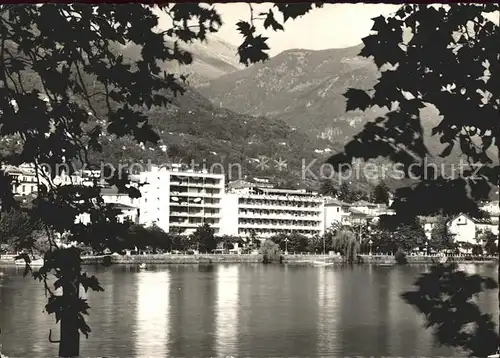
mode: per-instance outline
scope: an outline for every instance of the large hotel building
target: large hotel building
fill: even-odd
[[[221,208],[221,203],[225,187],[224,174],[212,174],[205,171],[183,170],[179,167],[173,166],[171,167],[152,167],[149,171],[140,173],[139,178],[141,195],[139,207],[140,212],[139,219],[140,224],[150,225],[154,224],[168,232],[174,231],[184,234],[190,234],[203,223],[207,223],[215,230],[215,234],[220,234]]]
[[[223,234],[245,237],[250,236],[253,232],[258,237],[264,238],[283,233],[297,233],[309,236],[320,235],[324,232],[324,203],[323,198],[311,192],[304,190],[290,190],[273,188],[272,186],[258,183],[252,183],[241,181],[228,184],[228,189],[223,199],[223,216],[222,222]]]

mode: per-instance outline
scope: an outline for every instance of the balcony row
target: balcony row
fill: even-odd
[[[168,204],[171,206],[178,207],[180,206],[183,207],[187,206],[192,207],[220,207],[221,205],[220,203],[206,202],[194,202],[196,203],[190,202],[178,202],[172,201]]]
[[[204,222],[203,221],[195,222],[185,221],[181,221],[183,222],[171,222],[170,221],[169,226],[174,227],[187,227],[196,228],[204,224]],[[219,227],[219,223],[217,222],[211,222],[205,221],[205,223],[207,223],[212,227]]]
[[[219,213],[206,213],[200,212],[196,213],[188,212],[172,212],[171,210],[170,215],[170,217],[176,217],[174,216],[183,217],[219,217],[222,215]]]
[[[184,187],[188,186],[197,187],[210,187],[217,188],[221,187],[224,183],[208,182],[200,182],[174,181],[170,180],[170,186],[180,186]]]
[[[172,191],[171,190],[170,195],[183,196],[210,196],[208,197],[216,196],[220,196],[221,194],[221,192],[220,191],[216,192],[211,192],[201,191],[197,192],[177,191]]]
[[[241,211],[240,209],[239,217],[244,218],[249,218],[272,219],[296,220],[311,220],[315,221],[318,220],[322,220],[322,216],[319,212],[315,215],[298,214],[297,212],[292,212],[288,211],[284,212],[272,212],[268,213],[264,212],[255,212]]]
[[[322,198],[308,196],[308,197],[281,196],[258,195],[245,194],[240,196],[242,198],[239,200],[256,200],[263,201],[261,200],[274,201],[299,202],[309,202],[321,204],[324,202]]]
[[[264,209],[285,211],[289,210],[298,211],[306,211],[323,212],[322,206],[309,206],[287,205],[279,205],[279,203],[238,203],[239,207],[245,209],[249,211],[253,209],[258,208],[259,210]]]
[[[268,224],[246,223],[239,223],[238,226],[239,228],[258,229],[256,228],[265,229],[281,229],[285,230],[289,229],[300,230],[311,230],[316,229],[320,231],[321,227],[320,223],[316,223],[316,225],[311,225],[291,224],[293,225],[287,224]]]
[[[238,231],[238,235],[243,236],[251,236],[254,232],[257,236],[262,237],[268,237],[284,233],[285,232],[281,229],[261,230],[263,229],[239,229]],[[289,232],[291,232],[304,235],[315,235],[320,233],[320,229],[315,229],[311,230],[289,230]]]

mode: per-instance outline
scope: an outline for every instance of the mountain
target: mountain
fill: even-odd
[[[292,127],[313,137],[324,139],[337,143],[331,147],[334,154],[337,148],[361,131],[367,122],[383,114],[383,110],[377,108],[369,110],[365,113],[358,111],[346,112],[346,101],[343,95],[348,88],[371,89],[377,82],[380,72],[371,60],[358,56],[363,45],[340,49],[314,50],[293,49],[285,51],[263,63],[256,64],[242,70],[230,73],[198,85],[198,90],[216,106],[252,116],[264,116],[270,119],[283,121]],[[440,158],[439,155],[446,147],[437,136],[432,136],[431,131],[441,120],[439,113],[435,108],[427,107],[420,112],[424,133],[424,141],[431,154],[427,159],[427,165],[436,166],[443,175],[449,176],[451,171],[457,173],[460,160],[465,163],[458,144],[447,158]],[[410,182],[386,178],[386,183],[393,188],[406,185]],[[379,168],[390,166],[386,159],[375,160]],[[496,149],[492,147],[487,151],[491,158],[497,158]]]
[[[340,49],[316,50],[293,49],[285,51],[263,63],[256,64],[242,70],[228,74],[198,85],[199,91],[213,102],[215,106],[228,108],[239,113],[282,120],[291,126],[315,136],[340,143],[344,143],[361,131],[364,125],[372,119],[384,114],[384,110],[377,108],[370,109],[365,113],[358,111],[346,112],[346,100],[343,95],[348,88],[370,89],[376,84],[379,76],[378,69],[371,60],[358,56],[363,45]],[[440,121],[439,114],[435,108],[422,109],[421,114],[426,144],[435,160],[440,161],[436,156],[444,150],[445,145],[441,144],[438,137],[431,135],[431,131]],[[460,152],[457,145],[451,156],[445,160],[449,163],[457,162]],[[492,157],[497,157],[491,148]]]
[[[190,44],[179,43],[180,48],[191,53],[193,57],[193,62],[187,66],[180,66],[177,62],[163,63],[161,67],[169,73],[173,73],[188,75],[188,81],[191,86],[196,86],[216,78],[242,69],[243,65],[239,63],[236,47],[232,46],[216,36],[209,34],[206,42],[195,41]],[[118,46],[117,49],[127,58],[132,58],[136,59],[140,57],[140,47],[134,44],[129,44],[125,46]]]
[[[376,82],[378,75],[377,68],[371,61],[358,56],[362,46],[315,51],[311,50],[288,50],[277,55],[266,62],[257,64],[236,72],[219,77],[198,86],[201,93],[211,100],[216,106],[225,107],[240,113],[282,119],[290,125],[327,139],[343,142],[359,131],[368,118],[372,118],[379,113],[374,111],[364,114],[360,112],[345,113],[345,99],[342,95],[348,87],[371,88]]]

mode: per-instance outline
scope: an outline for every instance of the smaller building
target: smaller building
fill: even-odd
[[[106,205],[114,209],[119,210],[119,214],[117,216],[117,221],[122,223],[126,221],[129,221],[136,224],[139,224],[139,216],[140,212],[138,208],[136,207],[118,203],[109,203]],[[91,223],[91,218],[89,213],[85,213],[78,215],[75,219],[75,223],[80,224],[87,225]]]
[[[139,224],[139,210],[137,207],[123,204],[119,203],[111,203],[113,204],[109,204],[112,208],[120,211],[120,214],[117,215],[117,220],[122,223],[126,221],[127,221],[131,222],[135,224]]]
[[[480,205],[480,209],[488,213],[489,215],[494,216],[499,216],[500,214],[500,207],[498,199],[493,201],[487,202],[483,202],[481,206]]]
[[[12,190],[15,195],[19,195],[23,196],[30,195],[35,195],[38,191],[38,182],[35,167],[29,164],[23,164],[19,166],[4,166],[3,168],[6,174],[10,175],[14,180],[12,186]],[[41,184],[46,182],[40,176]]]
[[[139,207],[140,202],[140,198],[131,198],[128,194],[124,193],[120,193],[116,185],[111,187],[105,187],[101,189],[101,195],[105,203],[114,204],[120,204],[135,207]]]
[[[476,225],[479,221],[465,214],[460,214],[448,221],[447,225],[450,233],[454,237],[454,241],[457,242],[467,243],[475,245],[478,243],[476,239]]]
[[[3,166],[3,170],[9,175],[13,177],[14,181],[12,188],[13,193],[17,195],[37,195],[39,184],[48,188],[52,185],[56,186],[63,185],[77,185],[90,186],[94,185],[94,179],[97,179],[98,185],[103,185],[101,178],[101,174],[99,170],[85,170],[77,171],[70,175],[66,174],[67,165],[63,164],[59,166],[55,166],[56,175],[52,178],[47,166],[40,165],[37,179],[37,171],[34,165],[26,163],[18,166],[10,166],[12,165]]]
[[[499,220],[498,216],[493,216],[489,218],[475,219],[476,229],[476,234],[480,234],[490,230],[493,234],[498,235],[498,226]]]
[[[356,211],[361,212],[372,215],[376,214],[377,208],[377,204],[371,203],[367,201],[363,200],[359,200],[359,201],[354,202],[349,206],[352,208],[356,209]]]
[[[372,222],[378,218],[378,215],[375,214],[371,212],[368,212],[360,210],[357,208],[351,207],[349,208],[350,214],[348,222],[351,225],[360,225],[367,224],[371,222]]]
[[[337,199],[329,199],[331,198],[325,200],[324,208],[325,214],[324,222],[325,226],[324,230],[326,230],[332,226],[336,224],[341,225],[349,225],[349,218],[351,214],[350,210],[350,205],[344,202]]]

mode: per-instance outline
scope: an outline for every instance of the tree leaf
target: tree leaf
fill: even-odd
[[[351,111],[359,109],[363,111],[370,107],[371,103],[371,98],[364,90],[349,88],[343,96],[347,98],[346,109],[347,111]]]
[[[281,24],[277,22],[272,11],[272,9],[270,9],[264,21],[264,28],[266,29],[271,26],[272,27],[274,31],[282,30],[283,32],[284,28]]]
[[[296,3],[284,4],[280,3],[278,4],[274,4],[283,15],[285,23],[288,19],[296,19],[296,18],[304,15],[309,12],[312,8],[312,4],[308,3]]]

